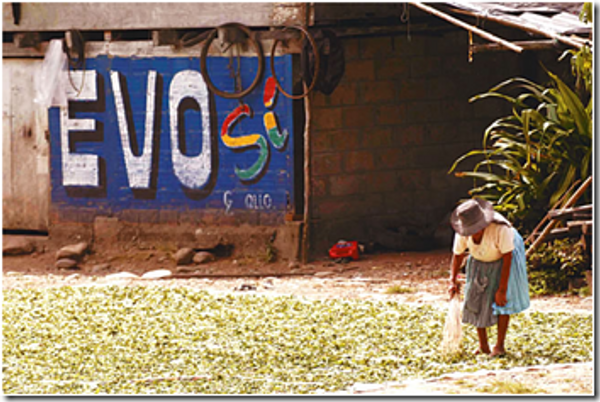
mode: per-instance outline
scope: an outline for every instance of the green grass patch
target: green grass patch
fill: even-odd
[[[505,368],[528,365],[588,361],[592,359],[592,315],[522,313],[512,319],[507,341],[508,357],[492,359],[465,355],[443,358],[438,353],[446,312],[430,306],[409,306],[393,301],[336,300],[310,301],[294,297],[270,297],[255,295],[219,295],[191,289],[155,287],[112,287],[93,287],[7,290],[3,292],[3,390],[5,394],[267,394],[277,393],[300,394],[345,389],[355,383],[378,383],[410,377],[431,377],[450,372]],[[476,345],[474,327],[465,327],[465,350],[474,350]]]

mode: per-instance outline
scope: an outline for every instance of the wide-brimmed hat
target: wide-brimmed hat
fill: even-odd
[[[490,223],[494,221],[494,215],[495,213],[492,204],[486,200],[478,198],[474,198],[466,201],[459,205],[453,212],[451,216],[450,222],[455,231],[462,236],[469,236],[474,234],[487,227]]]

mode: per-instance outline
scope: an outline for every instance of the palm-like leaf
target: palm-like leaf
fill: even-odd
[[[474,186],[470,193],[489,200],[496,204],[496,209],[506,212],[513,219],[537,221],[534,215],[542,213],[565,193],[579,177],[587,177],[591,165],[592,149],[591,100],[586,108],[574,92],[555,75],[548,71],[553,87],[545,87],[523,78],[515,78],[504,81],[486,92],[472,97],[469,102],[492,98],[502,99],[512,105],[512,114],[494,120],[483,133],[483,149],[471,151],[456,159],[449,171],[460,177],[468,177],[474,179]],[[473,157],[480,158],[471,171],[457,172],[457,166],[465,160]],[[506,93],[514,90],[521,91],[516,96]],[[479,186],[476,181],[484,181]]]

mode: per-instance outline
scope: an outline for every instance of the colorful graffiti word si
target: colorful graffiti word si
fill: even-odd
[[[260,134],[254,134],[235,137],[231,137],[231,132],[237,121],[244,117],[248,116],[252,117],[252,109],[246,104],[241,104],[227,116],[221,130],[221,138],[225,146],[234,149],[243,149],[253,147],[259,148],[259,156],[255,163],[247,169],[242,169],[236,166],[235,169],[236,174],[243,182],[255,179],[263,172],[266,167],[270,152],[269,146],[264,137]],[[266,132],[274,147],[278,150],[283,150],[289,135],[286,129],[282,134],[280,132],[274,112],[268,112],[264,114],[264,125]],[[274,79],[270,76],[266,82],[264,92],[263,100],[265,107],[272,109],[275,105],[277,90]]]
[[[155,209],[224,208],[231,213],[236,209],[259,209],[267,211],[284,211],[293,197],[293,143],[289,140],[293,123],[292,103],[286,97],[277,102],[277,92],[270,79],[265,79],[262,87],[245,97],[241,105],[235,100],[224,99],[210,93],[198,69],[198,60],[193,58],[110,58],[101,56],[86,60],[86,71],[72,71],[73,82],[83,82],[81,91],[68,91],[69,107],[50,109],[52,203],[55,208],[94,207],[109,212],[136,209]],[[291,57],[287,55],[276,58],[276,70],[291,83]],[[254,77],[252,58],[242,58],[242,80]],[[227,71],[225,58],[210,58],[208,62],[212,71]],[[232,90],[226,85],[233,85],[228,74],[216,74],[213,79],[221,89]]]

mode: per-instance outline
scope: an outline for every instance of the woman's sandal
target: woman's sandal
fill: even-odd
[[[495,348],[494,348],[490,354],[488,355],[491,357],[503,357],[506,355],[506,351],[501,351]]]
[[[474,353],[475,356],[484,354],[488,355],[491,353],[489,352],[485,352],[483,351],[479,348],[477,348]]]

